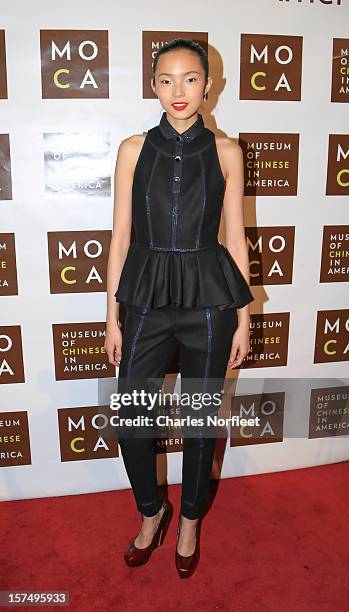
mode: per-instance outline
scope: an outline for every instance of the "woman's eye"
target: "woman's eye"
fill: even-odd
[[[163,79],[159,82],[162,84],[166,84],[170,83],[170,80],[168,79]],[[190,77],[189,76],[188,81],[191,82],[197,81],[197,78],[195,77]]]

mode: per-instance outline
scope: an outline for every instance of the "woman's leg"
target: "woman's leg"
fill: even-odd
[[[216,307],[212,308],[189,310],[183,309],[178,314],[176,323],[176,334],[180,344],[181,384],[181,392],[188,390],[189,393],[219,393],[223,389],[233,336],[237,327],[237,316],[236,309],[230,309],[221,311]],[[196,428],[192,428],[193,435],[186,429],[183,436],[182,494],[181,503],[181,513],[183,517],[178,553],[186,555],[193,553],[195,527],[197,520],[204,514],[209,488],[216,439],[215,434],[216,430],[211,428],[208,436]],[[208,414],[217,414],[220,405],[213,405],[196,411],[192,410],[187,411],[194,417],[204,417]]]
[[[158,392],[162,385],[163,379],[172,360],[177,344],[173,334],[172,326],[173,322],[173,308],[151,309],[144,309],[127,306],[125,324],[123,333],[122,354],[119,371],[118,388],[119,393],[145,390],[154,393]],[[118,440],[123,458],[126,471],[130,481],[138,510],[146,517],[152,517],[160,510],[162,502],[158,488],[156,466],[156,452],[151,428],[142,427],[138,430],[127,428],[118,431]],[[119,417],[152,416],[154,411],[148,411],[146,406],[129,405],[120,407]]]

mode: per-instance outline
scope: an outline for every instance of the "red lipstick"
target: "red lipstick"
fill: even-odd
[[[184,102],[174,102],[176,103],[172,103],[172,107],[176,110],[180,111],[185,109],[188,105],[188,103]]]

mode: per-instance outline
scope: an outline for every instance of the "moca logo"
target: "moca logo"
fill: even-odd
[[[327,180],[326,187],[326,195],[349,195],[349,135],[339,134],[329,134],[328,155]]]
[[[349,386],[341,386],[317,388],[311,390],[311,397],[309,417],[309,439],[330,437],[344,435],[348,435],[348,428],[347,409],[349,394]]]
[[[245,171],[245,196],[288,196],[297,195],[298,176],[299,134],[275,133],[239,133],[239,143],[243,151]]]
[[[105,334],[105,323],[101,322],[84,322],[82,323],[53,323],[52,328],[54,352],[56,380],[67,380],[92,378],[115,377],[115,367],[108,362],[104,346]]]
[[[348,361],[349,349],[349,309],[341,309],[337,310],[317,311],[316,334],[314,356],[314,363],[327,363],[344,361]]]
[[[108,30],[40,30],[41,67],[42,81],[42,99],[51,98],[109,98]]]
[[[88,231],[68,231],[48,232],[48,246],[51,293],[70,293],[93,292],[106,292],[106,281],[108,250],[111,236],[111,230],[90,230]]]
[[[0,384],[20,383],[25,382],[22,339],[21,329],[20,325],[14,325],[10,326],[0,326]]]
[[[249,250],[250,270],[250,281],[251,285],[271,285],[292,284],[292,279],[294,254],[295,226],[265,226],[263,227],[246,227],[246,237]]]
[[[0,233],[0,296],[9,295],[18,295],[18,286],[17,271],[16,258],[15,233]]]
[[[252,367],[258,368],[286,366],[288,357],[288,344],[290,320],[290,312],[274,312],[251,315],[250,328],[250,339],[251,351],[246,358],[246,362],[241,365],[245,368]]]
[[[241,34],[240,83],[240,99],[287,101],[297,101],[301,99],[302,50],[303,36],[290,36],[255,34]]]
[[[230,415],[231,417],[259,419],[259,425],[250,426],[232,425],[230,432],[230,447],[243,446],[264,443],[283,442],[283,437],[285,406],[285,391],[257,394],[237,395],[233,395],[231,399]]]
[[[72,198],[111,197],[110,150],[110,132],[78,132],[44,133],[45,194],[51,198],[58,198],[67,197]]]
[[[109,420],[113,415],[108,406],[87,406],[83,407],[65,408],[58,409],[58,418],[61,458],[62,462],[118,457],[119,453],[116,434],[116,429],[109,424]]]
[[[30,440],[28,420],[28,414],[26,410],[16,411],[0,412],[0,467],[27,465],[31,465],[31,457]]]
[[[331,98],[331,102],[339,102],[343,103],[348,102],[349,98],[349,39],[342,39],[334,38],[333,41],[332,66],[332,79]]]
[[[349,282],[349,225],[332,225],[323,227],[322,251],[321,262],[320,283],[331,282]]]

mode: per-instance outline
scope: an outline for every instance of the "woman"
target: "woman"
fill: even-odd
[[[164,110],[160,123],[143,135],[134,135],[122,141],[118,151],[115,174],[115,208],[107,274],[108,294],[106,338],[105,347],[110,363],[119,367],[119,384],[128,389],[141,377],[143,381],[153,378],[162,381],[175,351],[179,347],[181,381],[200,380],[205,388],[212,381],[224,382],[227,366],[233,368],[241,365],[249,350],[249,304],[253,299],[248,284],[248,261],[243,218],[243,165],[241,148],[227,138],[215,138],[214,133],[205,127],[199,110],[212,85],[206,53],[199,44],[187,39],[175,39],[159,50],[154,59],[151,85]],[[125,466],[142,519],[141,529],[125,552],[125,562],[131,566],[147,563],[155,547],[163,542],[173,511],[172,504],[160,498],[156,477],[156,456],[153,437],[118,438]],[[181,508],[175,557],[178,574],[185,578],[193,574],[199,560],[199,528],[209,487],[215,441],[214,437],[199,435],[193,437],[183,436],[183,474]],[[222,205],[224,213],[227,249],[217,241]],[[126,310],[125,328],[122,335],[119,320],[119,303],[124,303]],[[122,414],[132,415],[132,406]],[[130,245],[131,228],[135,234]]]

